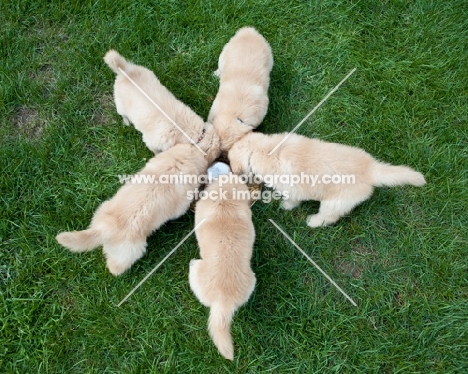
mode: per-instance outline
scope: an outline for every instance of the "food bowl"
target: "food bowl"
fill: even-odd
[[[216,178],[220,175],[225,174],[229,174],[231,171],[229,164],[229,159],[222,157],[216,159],[212,165],[207,169],[208,180],[211,181]],[[250,206],[253,206],[254,203],[261,198],[262,188],[262,184],[252,183],[247,183],[247,187],[248,187],[251,198]],[[195,206],[199,199],[199,198],[192,200],[190,206],[190,210],[195,213]],[[199,192],[203,191],[207,184],[202,184],[199,188]],[[256,198],[252,197],[255,193]],[[254,192],[259,191],[256,193]]]

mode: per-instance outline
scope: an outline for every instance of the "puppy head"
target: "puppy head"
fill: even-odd
[[[213,200],[236,201],[240,201],[242,206],[246,204],[250,206],[251,199],[250,192],[247,185],[239,179],[239,176],[232,173],[221,175],[212,181],[206,189],[207,193],[209,194],[214,191],[212,194]]]
[[[252,146],[249,137],[250,134],[248,134],[234,144],[231,148],[228,153],[228,157],[230,162],[230,166],[233,173],[240,174],[247,174],[252,171],[250,163],[250,159],[252,152]]]
[[[232,115],[218,114],[213,121],[213,125],[218,133],[220,140],[220,146],[222,152],[227,151],[231,148],[233,144],[243,137],[245,135],[253,130],[253,127],[247,125]]]

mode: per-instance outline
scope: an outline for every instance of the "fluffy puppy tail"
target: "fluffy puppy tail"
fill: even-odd
[[[128,74],[132,69],[133,65],[134,64],[127,62],[127,60],[116,51],[112,49],[105,54],[104,59],[105,62],[110,68],[112,70],[117,74],[121,74],[121,72],[119,68],[126,72]]]
[[[393,186],[405,185],[422,186],[426,184],[424,176],[420,173],[406,166],[396,166],[376,161],[375,161],[372,168],[373,184],[375,187],[386,186],[392,187]]]
[[[73,252],[82,252],[89,251],[93,249],[102,244],[101,231],[94,229],[89,229],[81,231],[64,232],[57,235],[56,239],[58,243],[67,248]]]
[[[232,339],[230,332],[230,328],[235,309],[231,306],[228,306],[222,303],[214,302],[211,306],[209,319],[208,322],[208,329],[211,337],[215,345],[222,356],[232,361],[234,357],[234,349]]]

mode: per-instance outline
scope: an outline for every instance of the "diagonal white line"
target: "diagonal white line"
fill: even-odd
[[[203,219],[188,235],[184,237],[180,243],[169,252],[169,254],[164,257],[143,279],[143,280],[138,283],[130,292],[117,306],[118,307],[119,307],[138,289],[156,270],[175,252],[195,231],[198,228],[203,224],[206,219]]]
[[[304,119],[300,121],[298,125],[291,131],[287,134],[283,140],[273,148],[274,149],[267,154],[270,155],[275,152],[280,145],[289,138],[289,136],[293,133],[312,115],[330,96],[356,71],[356,68],[353,68],[342,80],[313,108],[311,112],[308,113]]]
[[[351,305],[357,306],[357,304],[336,284],[331,277],[328,276],[301,248],[290,238],[288,234],[281,229],[272,219],[268,219],[286,238],[304,255],[325,277],[353,304]]]
[[[153,100],[152,99],[135,81],[131,79],[125,71],[119,67],[118,66],[118,70],[137,88],[155,107],[174,125],[192,144],[197,147],[197,149],[205,155],[207,154],[197,145],[197,143],[190,138],[183,129],[172,120],[169,115],[167,115],[163,109]]]

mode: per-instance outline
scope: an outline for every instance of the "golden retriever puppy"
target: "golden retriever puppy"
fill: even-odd
[[[196,230],[196,235],[200,249],[201,260],[191,259],[189,273],[189,281],[191,289],[202,304],[211,308],[208,324],[208,329],[214,343],[223,357],[233,361],[234,351],[230,329],[233,316],[236,310],[248,300],[255,287],[256,279],[250,265],[255,235],[251,216],[249,192],[246,184],[236,183],[227,183],[220,186],[219,179],[215,179],[206,189],[209,198],[198,200],[194,217],[197,226],[203,219],[207,220]]]
[[[270,75],[273,65],[273,58],[271,49],[265,38],[252,27],[245,27],[240,29],[236,33],[224,47],[219,57],[218,70],[214,73],[220,77],[220,84],[219,89],[208,116],[208,122],[213,123],[221,139],[221,151],[227,151],[240,138],[245,134],[258,126],[266,115],[269,103],[268,94]]]
[[[130,268],[146,251],[147,237],[167,221],[179,217],[187,211],[191,202],[189,196],[193,196],[193,192],[199,185],[197,176],[205,172],[207,167],[217,156],[217,152],[209,152],[206,158],[195,146],[188,144],[179,144],[153,157],[139,173],[135,175],[133,180],[123,185],[113,197],[101,204],[95,213],[88,230],[59,233],[56,238],[59,243],[74,252],[82,252],[91,250],[102,244],[109,271],[116,276],[121,274]],[[211,144],[213,148],[219,147],[219,142],[215,133],[210,142],[207,136],[204,141]],[[182,174],[187,175],[193,178],[171,181],[171,177],[178,177]]]
[[[114,97],[117,111],[123,118],[125,124],[132,123],[138,131],[142,133],[143,140],[149,149],[155,153],[166,150],[176,144],[183,143],[190,143],[190,141],[180,130],[185,132],[195,143],[203,135],[204,121],[186,105],[180,101],[164,86],[160,82],[153,72],[146,68],[129,62],[114,50],[109,50],[104,57],[104,61],[117,75],[114,86]],[[118,68],[123,70],[172,120],[169,120]],[[176,127],[171,121],[175,122],[180,128]]]
[[[374,187],[405,185],[423,186],[426,182],[423,175],[406,166],[394,166],[380,162],[361,149],[340,144],[332,143],[293,134],[271,155],[267,155],[286,137],[287,133],[268,135],[257,133],[250,133],[233,145],[228,155],[233,173],[252,173],[263,177],[266,183],[281,193],[283,197],[282,208],[290,210],[297,206],[304,200],[316,200],[321,202],[318,214],[309,216],[307,222],[310,227],[315,227],[332,224],[351,211],[356,206],[372,196]]]

